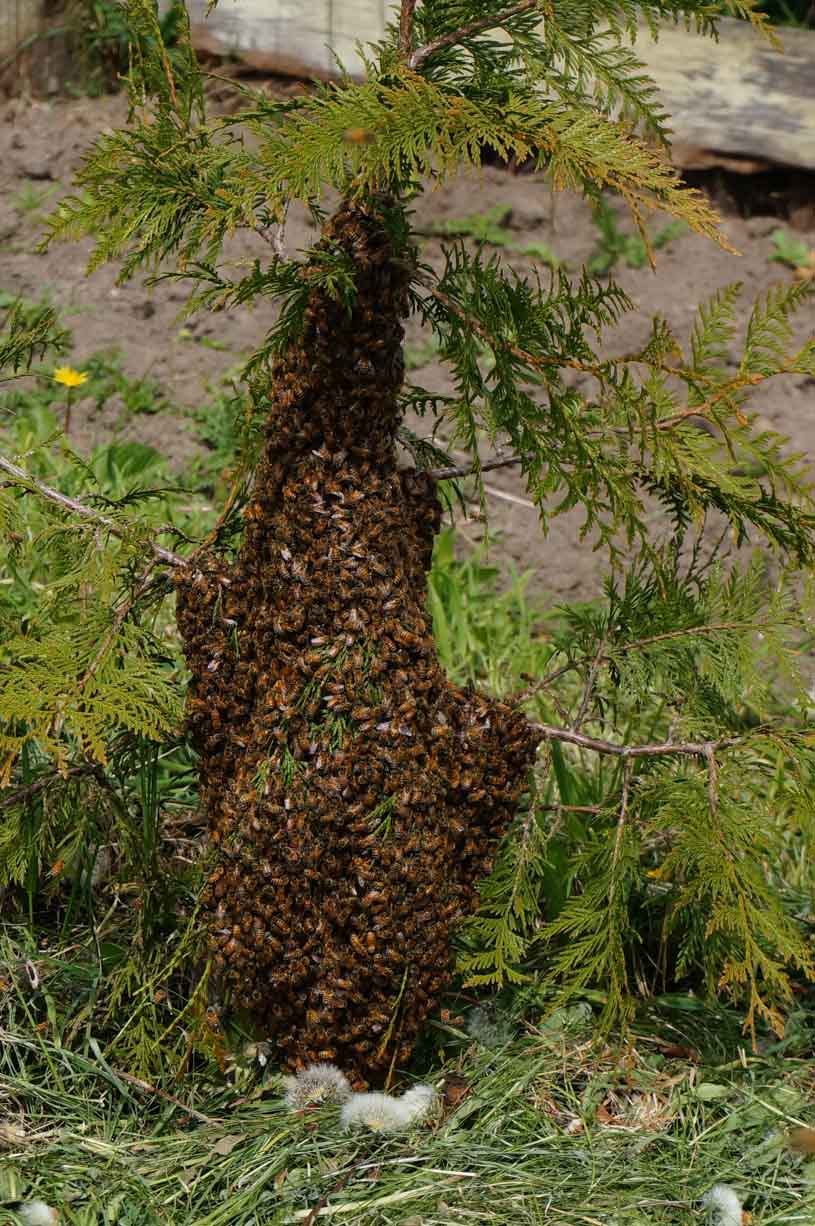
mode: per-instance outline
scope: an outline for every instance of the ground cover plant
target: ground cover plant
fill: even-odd
[[[71,454],[50,406],[15,399],[4,495],[14,556],[2,689],[8,791],[2,845],[7,910],[74,943],[69,958],[9,928],[7,999],[22,999],[8,1042],[41,1081],[60,1069],[49,1044],[76,1055],[71,1080],[107,1070],[112,1105],[145,1127],[125,1078],[196,1074],[196,1093],[214,1096],[235,1059],[267,1036],[251,993],[268,970],[280,991],[305,982],[313,1008],[283,1003],[274,1056],[340,1058],[351,1074],[390,1080],[449,978],[448,922],[462,912],[516,807],[476,913],[460,932],[460,967],[471,988],[514,984],[532,1019],[566,997],[595,1002],[606,1026],[632,1019],[637,995],[722,992],[743,1008],[757,1050],[782,1020],[809,972],[805,860],[811,808],[806,686],[795,673],[809,623],[792,567],[812,555],[808,474],[751,417],[747,394],[774,374],[813,371],[812,345],[794,351],[788,321],[808,290],[785,286],[755,308],[736,373],[723,367],[736,289],[702,307],[687,354],[659,321],[641,353],[602,362],[589,349],[584,326],[612,322],[627,303],[617,287],[586,278],[527,285],[481,251],[451,244],[440,280],[417,262],[399,196],[416,191],[415,168],[449,148],[406,144],[399,111],[424,90],[431,128],[472,161],[483,143],[509,141],[589,189],[604,174],[639,208],[655,198],[710,233],[714,222],[701,198],[684,195],[656,153],[597,110],[585,134],[571,131],[572,70],[542,55],[528,7],[508,16],[509,50],[480,28],[461,34],[462,11],[418,9],[407,45],[400,30],[367,81],[280,106],[252,96],[248,119],[266,145],[256,164],[228,125],[193,123],[197,74],[148,55],[143,68],[160,97],[129,132],[109,136],[85,164],[83,196],[60,206],[55,231],[87,230],[132,271],[188,242],[218,241],[238,218],[269,232],[281,219],[292,187],[269,193],[269,158],[277,157],[294,177],[293,144],[308,137],[315,163],[299,190],[313,208],[320,176],[347,195],[320,242],[299,262],[274,248],[268,265],[231,284],[214,260],[178,268],[210,304],[282,290],[280,319],[231,406],[236,431],[217,435],[235,470],[223,512],[196,520],[150,456],[126,452],[85,461]],[[434,486],[483,481],[482,446],[505,436],[546,522],[561,504],[582,504],[618,566],[601,603],[542,616],[526,607],[519,584],[504,598],[479,599],[490,578],[477,558],[459,566],[442,536],[424,595],[431,536],[420,523],[416,558],[407,526],[418,512],[437,528]],[[434,782],[447,804],[424,818],[410,780],[426,777],[431,743],[445,740],[451,710],[488,713],[546,744],[481,849],[476,844],[502,746],[487,739],[483,785],[448,753]],[[424,316],[455,375],[455,396],[402,387],[398,309],[409,303]],[[261,1205],[261,1187],[304,1158],[285,1141],[231,1212],[320,1214],[344,1175],[308,1185],[288,1208],[283,1178]],[[667,1203],[627,1198],[621,1186],[589,1192],[598,1204],[687,1221],[714,1178],[737,1178],[729,1157]],[[46,308],[20,307],[7,324],[5,354],[13,371],[56,325]],[[407,602],[384,630],[394,674],[377,659],[370,562]],[[454,1211],[416,1181],[383,1189],[370,1214]],[[774,547],[746,564],[696,538],[705,519]],[[424,475],[399,475],[392,446],[404,409],[419,406],[428,418],[427,436],[400,432]],[[191,743],[179,720],[187,684],[166,572],[181,573],[181,628],[192,670]],[[776,1214],[806,1194],[802,1170],[789,1159],[789,1184],[772,1183],[755,1204]],[[163,173],[164,212],[128,193],[136,153],[151,174]],[[303,968],[302,919],[328,917],[333,947]],[[446,416],[472,454],[463,466],[438,453],[431,426]],[[523,82],[537,70],[560,97],[544,124]],[[211,1179],[177,1220],[222,1220]],[[351,888],[334,917],[314,852]],[[670,539],[655,541],[646,522],[647,495],[669,508]],[[260,680],[239,720],[218,705],[243,700],[235,681],[242,667]],[[423,908],[408,958],[390,935]],[[541,1212],[524,1166],[517,1195],[529,1221]],[[557,1187],[561,1211],[586,1204],[575,1180]],[[201,621],[186,589],[198,567],[208,618]],[[500,129],[523,99],[528,140]],[[416,830],[438,837],[433,865],[416,855]],[[132,5],[148,50],[157,36],[147,6]],[[426,746],[409,766],[399,762],[397,735]],[[31,1091],[18,1067],[5,1092],[30,1105]],[[403,794],[379,785],[383,768],[405,771]],[[514,1086],[533,1048],[522,1041],[509,1068]],[[346,774],[351,746],[378,775]],[[214,836],[205,860],[198,855],[201,809]],[[788,1159],[780,1131],[766,1150],[776,1168]],[[202,916],[209,916],[210,956],[195,943]],[[261,847],[274,889],[252,877]],[[588,394],[568,382],[575,367],[595,380]],[[20,1038],[21,1017],[46,1027],[38,1038]],[[338,373],[331,345],[353,355],[353,367]],[[364,102],[367,128],[339,127]],[[127,940],[121,896],[136,901]],[[424,76],[400,65],[400,55],[428,64]],[[635,152],[650,195],[628,172]],[[189,201],[190,170],[208,189]],[[431,1044],[432,1062],[450,1055],[447,1041]],[[560,1104],[558,1147],[568,1136]],[[527,1126],[541,1128],[540,1099]]]

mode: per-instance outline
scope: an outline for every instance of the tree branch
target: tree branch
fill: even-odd
[[[407,58],[407,66],[416,72],[429,57],[439,51],[457,44],[477,34],[492,28],[500,27],[513,17],[540,7],[539,0],[521,0],[521,2],[499,13],[480,19],[436,39],[417,49]],[[406,7],[413,9],[416,1],[402,0],[402,16],[403,20]],[[406,48],[401,41],[402,26],[400,22],[400,50],[409,50],[409,43]]]
[[[124,539],[124,533],[115,521],[80,502],[52,488],[7,459],[0,455],[0,471],[5,471],[29,488],[40,494],[43,498],[84,519],[101,525],[117,538]],[[175,567],[187,567],[188,560],[152,542],[148,546],[158,560]]]
[[[85,774],[95,774],[99,769],[98,763],[83,763],[77,766],[61,771],[57,769],[42,775],[32,782],[17,789],[0,800],[0,811],[4,811],[13,807],[20,802],[24,802],[55,784],[64,782],[68,779]]]
[[[579,709],[572,726],[572,731],[579,732],[585,721],[593,695],[596,678],[601,665],[605,659],[605,648],[608,635],[608,630],[601,639],[594,657],[589,668]]]
[[[437,481],[461,478],[481,472],[486,472],[522,463],[525,457],[516,455],[507,458],[499,459],[476,465],[471,464],[426,470],[428,476]]]
[[[627,818],[631,775],[631,760],[624,760],[622,770],[622,788],[612,861],[612,874],[609,896],[609,903],[613,904],[615,898],[617,886],[616,867],[619,861]]]
[[[716,750],[738,744],[742,737],[726,737],[713,741],[691,742],[667,742],[636,746],[626,746],[588,736],[570,729],[556,727],[532,722],[531,727],[541,734],[541,740],[569,743],[597,753],[619,757],[625,759],[668,756],[701,756],[710,761],[710,757]]]
[[[536,356],[521,348],[496,337],[452,298],[444,292],[429,285],[428,281],[416,278],[419,282],[430,288],[430,294],[492,348],[503,348],[524,363],[536,369],[544,371],[548,369],[565,367],[593,375],[602,383],[608,378],[602,365],[586,363],[560,355],[544,356]]]
[[[400,13],[399,32],[399,50],[405,57],[409,55],[412,39],[414,14],[417,0],[402,0]],[[411,61],[414,56],[410,56],[408,60],[409,67],[413,67]]]

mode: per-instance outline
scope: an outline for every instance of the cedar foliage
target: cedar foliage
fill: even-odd
[[[245,443],[231,495],[211,537],[177,554],[158,544],[158,526],[138,499],[76,511],[14,464],[2,498],[8,518],[38,494],[48,523],[40,543],[52,553],[61,599],[45,597],[23,640],[4,635],[0,701],[4,776],[22,782],[22,805],[4,810],[6,848],[26,826],[31,772],[107,759],[110,744],[122,735],[162,739],[175,720],[180,687],[145,625],[169,589],[163,574],[225,573],[248,522],[273,512],[253,478],[266,421],[268,462],[274,448],[285,374],[326,341],[314,338],[315,312],[356,326],[367,250],[328,225],[321,241],[298,260],[286,257],[280,239],[289,205],[298,200],[323,219],[326,190],[338,192],[350,213],[373,224],[404,287],[404,309],[420,314],[449,366],[455,392],[442,397],[411,383],[396,387],[386,460],[392,466],[394,431],[409,408],[428,419],[428,439],[401,433],[433,487],[433,424],[450,422],[480,484],[482,441],[499,442],[515,453],[545,530],[552,516],[577,505],[617,566],[601,606],[568,610],[552,640],[551,664],[517,700],[546,744],[464,937],[461,968],[473,984],[524,980],[536,967],[566,995],[600,984],[608,1022],[629,1016],[637,993],[688,975],[745,1003],[748,1026],[763,1019],[780,1028],[792,971],[813,972],[805,937],[786,911],[771,870],[792,828],[812,821],[812,756],[794,650],[810,618],[792,569],[811,564],[815,542],[815,505],[806,464],[759,423],[749,401],[766,379],[781,375],[815,375],[815,340],[795,349],[791,322],[813,286],[779,286],[753,307],[737,369],[727,366],[739,286],[729,286],[701,306],[687,347],[657,318],[640,353],[599,357],[590,340],[632,307],[615,283],[561,273],[533,283],[453,242],[440,275],[420,263],[411,241],[410,202],[428,181],[477,168],[485,152],[534,161],[557,188],[620,193],[647,243],[646,214],[658,208],[718,242],[715,214],[702,196],[681,186],[666,154],[667,120],[628,41],[641,17],[653,30],[666,17],[715,35],[715,13],[701,0],[647,4],[599,0],[577,4],[530,0],[501,9],[478,0],[406,1],[382,45],[367,48],[363,81],[345,76],[285,103],[248,91],[240,116],[209,120],[185,22],[170,60],[152,0],[127,0],[132,42],[129,125],[100,138],[83,161],[76,194],[59,204],[46,241],[93,237],[91,268],[115,259],[121,277],[177,278],[191,284],[189,311],[275,299],[280,310],[264,344],[246,364]],[[719,522],[738,544],[755,540],[774,556],[780,579],[763,565],[704,560],[700,533]],[[270,243],[269,258],[233,280],[221,260],[223,242],[240,226],[255,230]],[[252,763],[255,777],[304,815],[308,798],[288,795],[301,770],[288,750]],[[392,958],[383,972],[386,1037],[404,1021],[404,975]],[[14,367],[43,337],[44,320],[15,322],[3,352]],[[409,1007],[411,1037],[445,979],[436,973]],[[349,941],[362,931],[358,913],[340,922],[356,989],[364,970]],[[183,629],[194,675],[189,711],[194,712],[207,666]],[[326,777],[342,763],[348,726],[325,742]],[[654,541],[647,511],[652,499],[664,506],[669,544]],[[362,384],[377,354],[370,335],[355,359]],[[201,788],[212,819],[225,799],[204,775]],[[730,6],[765,32],[763,16],[736,0]],[[294,1059],[313,1046],[305,1033],[287,1049]],[[372,758],[387,752],[385,734],[367,744]],[[251,855],[233,842],[231,872]],[[574,371],[590,376],[586,391],[575,389]],[[384,838],[393,821],[378,805]]]

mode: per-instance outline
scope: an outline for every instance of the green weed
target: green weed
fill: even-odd
[[[56,184],[46,187],[38,186],[34,181],[26,180],[16,192],[12,193],[8,200],[17,211],[29,215],[32,219],[52,197],[61,190],[61,184]]]
[[[595,276],[607,276],[620,260],[635,269],[644,267],[648,261],[648,249],[642,234],[626,234],[619,226],[617,214],[604,198],[600,197],[593,208],[593,219],[599,234],[599,241],[587,263],[587,270]],[[687,226],[682,220],[673,220],[649,239],[651,247],[656,250],[677,239],[687,232]]]
[[[793,269],[805,269],[811,267],[815,262],[815,255],[807,243],[803,240],[790,235],[782,229],[777,229],[772,233],[771,238],[774,249],[768,258],[772,261],[781,263]]]
[[[482,213],[442,221],[433,225],[424,232],[436,236],[470,238],[480,245],[497,246],[552,267],[561,267],[561,262],[551,246],[543,241],[520,243],[512,238],[512,232],[507,225],[512,213],[511,205],[498,204]]]

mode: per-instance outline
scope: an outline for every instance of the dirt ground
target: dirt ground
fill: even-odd
[[[148,291],[139,281],[117,287],[115,267],[103,267],[87,278],[84,270],[91,243],[56,246],[44,255],[34,251],[43,215],[68,188],[82,153],[97,134],[126,121],[126,102],[121,96],[46,103],[11,100],[0,111],[0,291],[38,298],[48,294],[74,332],[76,347],[70,359],[76,366],[93,353],[114,346],[120,347],[128,374],[154,376],[179,410],[178,414],[139,415],[119,425],[116,405],[94,419],[89,401],[74,406],[74,445],[85,450],[115,430],[153,445],[177,465],[200,448],[187,413],[207,396],[207,386],[252,350],[270,326],[271,316],[261,307],[254,312],[225,312],[181,322],[177,317],[185,296],[183,288],[168,282]],[[734,279],[744,283],[743,314],[745,321],[754,296],[793,273],[771,260],[771,232],[780,225],[815,247],[815,192],[797,182],[795,200],[784,199],[783,180],[779,189],[758,192],[746,185],[737,194],[719,193],[723,234],[742,254],[737,257],[694,235],[686,234],[659,251],[657,272],[618,265],[613,274],[638,307],[602,344],[610,352],[627,352],[645,337],[652,314],[660,313],[685,339],[698,303]],[[511,206],[510,225],[519,244],[547,242],[570,269],[577,270],[596,245],[597,235],[587,204],[568,193],[553,197],[540,177],[485,166],[480,178],[466,177],[424,196],[416,211],[421,226],[486,210],[497,203]],[[532,590],[552,600],[583,598],[596,594],[603,576],[603,558],[579,540],[580,514],[557,516],[545,538],[517,475],[502,469],[488,479],[494,561],[533,570]],[[792,376],[769,384],[755,404],[768,425],[790,437],[792,449],[815,455],[815,380]],[[312,243],[316,236],[305,213],[292,217],[286,232],[286,249],[292,253]],[[268,259],[268,247],[255,235],[240,235],[229,246],[230,260]],[[447,387],[445,372],[432,361],[410,373],[414,380],[435,390]],[[439,242],[427,238],[423,257],[434,263],[440,259]],[[412,353],[421,339],[417,321],[409,321],[408,340]],[[461,529],[467,539],[478,540],[481,526],[471,521]],[[815,310],[801,320],[801,335],[815,331]],[[528,257],[513,257],[509,261],[519,271],[533,267]]]

